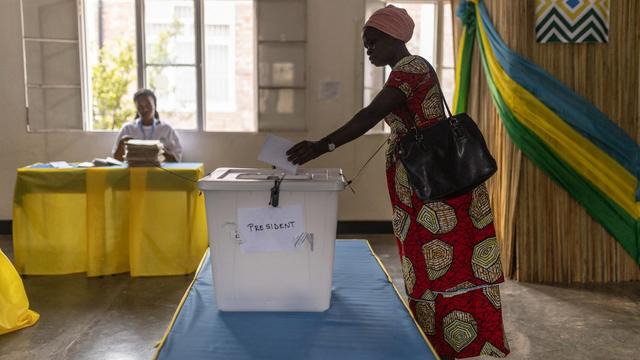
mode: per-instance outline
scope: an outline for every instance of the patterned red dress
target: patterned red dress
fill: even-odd
[[[414,194],[409,184],[406,171],[397,156],[396,147],[398,140],[416,123],[418,127],[427,127],[445,118],[439,90],[436,85],[437,77],[426,60],[418,56],[407,56],[395,65],[385,85],[401,90],[407,97],[406,103],[389,114],[385,120],[391,128],[391,135],[387,157],[387,184],[393,208],[393,227],[403,268],[404,281],[411,311],[439,355],[461,358],[483,355],[503,357],[510,352],[504,333],[498,284],[504,281],[488,193],[483,184],[470,192],[444,201],[424,202]]]

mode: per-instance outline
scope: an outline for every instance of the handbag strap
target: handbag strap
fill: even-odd
[[[443,92],[441,88],[438,76],[435,70],[431,67],[435,75],[436,79],[436,85],[440,94],[443,103],[448,115],[448,119],[452,119],[453,117]]]
[[[445,108],[448,115],[447,119],[450,121],[453,117],[447,102],[445,98],[440,85],[439,78],[437,72],[429,62],[425,60],[429,68],[433,73],[435,77],[435,85],[437,88],[440,95],[441,101],[444,105],[444,110]],[[414,117],[413,121],[414,129],[417,138],[419,137],[417,124]],[[427,79],[423,79],[419,85],[425,83]]]
[[[347,185],[355,195],[355,191],[351,185],[360,175],[364,169],[377,154],[383,147],[385,144],[389,142],[390,136],[387,136],[383,143],[380,144],[380,145],[377,149],[361,167],[358,171],[354,177],[349,180],[347,178]]]
[[[347,185],[354,194],[355,190],[350,186],[360,175],[364,169],[375,156],[382,148],[384,144],[389,142],[390,136],[388,136],[384,141],[377,149],[361,167],[356,174],[351,180],[347,180]],[[427,62],[430,68],[433,72],[436,78],[436,82],[435,86],[437,86],[443,103],[446,110],[449,115],[449,119],[453,118],[447,103],[440,86],[439,79],[437,73],[430,63]],[[417,129],[417,125],[414,118],[414,129],[418,135]],[[422,80],[424,81],[420,83],[422,83],[427,80]]]

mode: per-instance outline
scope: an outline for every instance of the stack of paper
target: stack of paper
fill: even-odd
[[[125,149],[126,149],[124,157],[130,167],[148,167],[159,166],[164,160],[163,151],[163,144],[158,140],[141,140],[133,139],[126,142]]]

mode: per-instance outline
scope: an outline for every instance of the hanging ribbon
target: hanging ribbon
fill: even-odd
[[[464,27],[457,60],[454,107],[458,113],[466,110],[474,33],[477,38],[486,79],[493,99],[503,123],[514,143],[522,150],[524,154],[576,199],[621,245],[640,265],[640,191],[638,179],[640,175],[640,149],[637,143],[603,113],[541,68],[525,59],[508,48],[495,30],[482,0],[462,3],[456,14],[463,20]]]

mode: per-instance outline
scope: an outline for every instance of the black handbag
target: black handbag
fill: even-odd
[[[471,190],[491,177],[498,170],[495,160],[490,153],[483,136],[476,124],[465,112],[452,116],[436,78],[436,85],[449,116],[446,120],[440,121],[432,126],[418,129],[414,120],[414,127],[399,140],[399,157],[407,172],[409,182],[420,199],[427,201],[435,201],[455,197]]]

